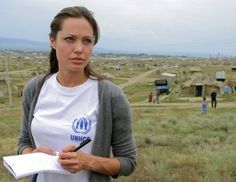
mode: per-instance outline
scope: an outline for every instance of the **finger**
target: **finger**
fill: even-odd
[[[70,159],[77,158],[77,153],[75,152],[62,152],[60,153],[59,154],[59,159]]]
[[[76,147],[76,146],[72,144],[70,145],[69,145],[63,148],[62,151],[63,152],[73,152]]]
[[[79,164],[79,160],[76,158],[58,158],[58,162],[63,166],[69,166],[78,165]]]

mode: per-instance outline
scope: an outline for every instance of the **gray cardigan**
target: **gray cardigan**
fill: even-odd
[[[136,161],[136,149],[132,133],[131,120],[131,110],[128,102],[125,96],[119,87],[110,82],[106,80],[99,80],[98,83],[99,105],[99,111],[98,120],[95,139],[92,149],[92,154],[97,156],[106,157],[110,157],[111,150],[112,148],[112,155],[117,158],[120,162],[121,166],[121,170],[117,176],[130,175],[135,169],[137,164]],[[43,76],[37,76],[30,80],[26,86],[23,93],[23,114],[21,131],[20,136],[18,142],[18,154],[21,154],[24,148],[29,147],[35,148],[34,140],[32,136],[31,129],[31,124],[33,117],[34,110],[37,100],[39,94],[42,86],[44,82],[50,75]],[[97,173],[91,171],[89,180],[92,182],[108,182],[112,180],[110,176]],[[35,182],[35,176],[30,180]]]

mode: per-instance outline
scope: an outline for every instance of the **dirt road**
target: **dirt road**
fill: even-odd
[[[144,78],[145,78],[150,74],[156,71],[157,70],[159,69],[157,68],[152,70],[151,70],[141,74],[135,77],[129,79],[128,82],[126,82],[122,84],[119,85],[122,89],[127,86],[131,85],[139,81]]]
[[[153,103],[134,103],[130,105],[133,107],[157,107],[174,108],[199,108],[200,110],[201,106],[201,103],[192,103],[186,102],[188,103],[159,103],[161,104]],[[228,102],[226,103],[218,103],[218,105],[216,109],[225,108],[236,108],[236,102]],[[208,106],[208,109],[212,109],[210,103]]]

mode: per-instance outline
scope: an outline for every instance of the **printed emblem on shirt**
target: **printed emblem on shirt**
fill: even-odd
[[[85,118],[86,117],[82,117],[78,119],[78,118],[75,119],[72,124],[72,128],[75,133],[86,134],[91,130],[91,121]]]

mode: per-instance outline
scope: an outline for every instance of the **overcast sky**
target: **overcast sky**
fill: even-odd
[[[93,11],[100,27],[101,31],[101,38],[97,46],[113,50],[128,50],[142,52],[203,52],[209,54],[233,55],[236,56],[236,0],[114,0],[41,0],[1,0],[0,11],[0,37],[16,38],[40,41],[48,41],[49,26],[52,19],[62,8],[69,6],[82,5]]]

